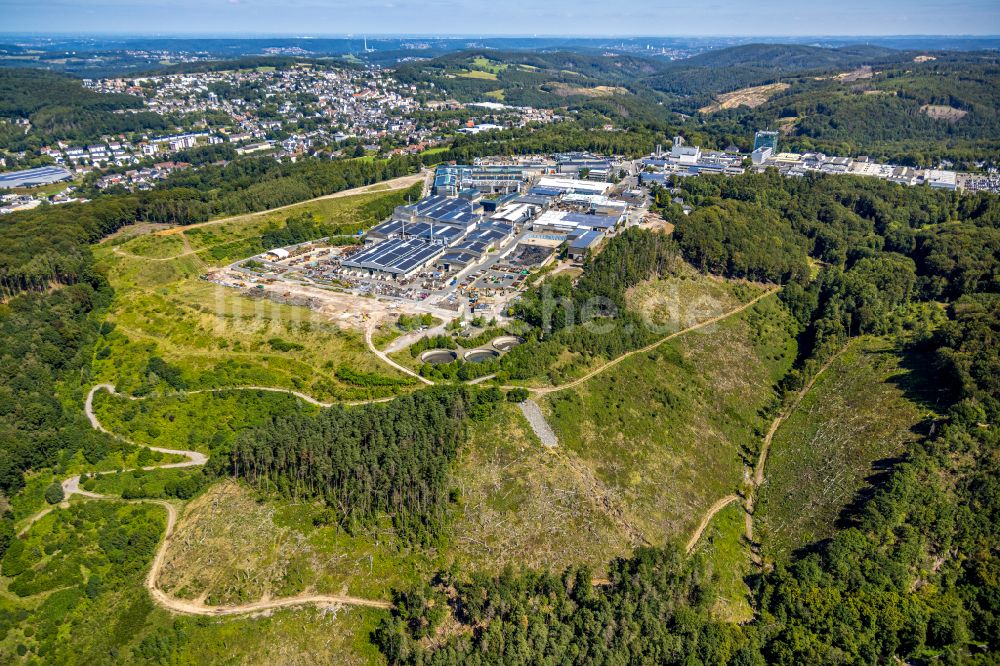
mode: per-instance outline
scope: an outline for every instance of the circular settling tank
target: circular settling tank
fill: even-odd
[[[513,348],[513,347],[523,343],[523,339],[516,336],[502,336],[493,340],[491,344],[497,350],[501,352],[506,352]]]
[[[421,354],[420,358],[422,362],[437,365],[452,363],[458,358],[457,353],[453,351],[445,349],[432,349]]]
[[[492,349],[477,349],[466,352],[464,358],[467,362],[476,363],[480,363],[500,356],[499,352]]]

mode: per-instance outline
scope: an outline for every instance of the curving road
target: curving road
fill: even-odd
[[[389,358],[387,354],[377,349],[374,344],[372,338],[373,332],[377,324],[376,320],[373,319],[365,329],[365,342],[370,351],[387,364],[396,369],[408,375],[417,379],[426,385],[433,386],[434,382],[420,375],[414,371],[400,364]]]
[[[209,605],[172,596],[159,587],[158,580],[177,522],[177,509],[169,500],[145,500],[128,500],[129,503],[150,503],[163,507],[167,513],[165,535],[156,553],[145,584],[155,602],[172,612],[191,615],[220,616],[248,614],[272,609],[311,605],[327,606],[341,604],[386,609],[391,608],[390,602],[346,595],[324,595],[308,593],[276,599],[267,599],[245,604],[227,606]],[[163,453],[184,456],[187,460],[176,463],[142,467],[146,470],[202,466],[208,462],[208,457],[197,451],[177,450],[150,446],[146,448]],[[110,500],[125,501],[120,498],[86,491],[80,488],[80,475],[75,475],[62,482],[65,501],[60,505],[66,507],[71,497],[78,496],[91,500]],[[127,442],[125,438],[110,432],[100,423],[93,410],[93,397],[99,391],[104,390],[113,395],[118,395],[113,384],[100,384],[90,388],[85,401],[85,413],[93,428]],[[48,507],[29,518],[18,536],[23,536],[32,525],[52,511],[55,507]],[[313,404],[324,405],[308,396],[290,390],[261,387],[242,387],[248,389],[291,393]],[[134,470],[126,468],[122,473]]]

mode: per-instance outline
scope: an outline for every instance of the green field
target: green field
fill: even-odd
[[[687,263],[679,260],[670,269],[670,275],[641,283],[626,292],[626,304],[630,311],[640,314],[644,325],[655,334],[651,339],[661,338],[731,311],[766,291],[765,285],[751,282],[725,280],[699,273]],[[610,358],[586,354],[565,349],[557,359],[546,368],[546,374],[513,383],[531,387],[547,387],[565,384],[605,364]]]
[[[718,618],[725,621],[743,623],[753,619],[753,610],[750,604],[750,590],[745,580],[751,573],[751,555],[748,544],[744,536],[745,526],[745,510],[740,502],[729,505],[714,516],[694,552],[705,556],[707,564],[706,571],[714,580],[718,597],[713,608],[713,614]]]
[[[542,406],[562,445],[579,457],[648,541],[655,545],[669,542],[684,543],[706,509],[717,499],[742,489],[744,461],[754,455],[776,400],[774,386],[794,361],[796,327],[788,311],[772,296],[740,315],[678,338],[650,352],[634,356],[576,388],[547,395]]]
[[[934,385],[923,375],[932,366],[927,358],[903,352],[885,339],[862,338],[852,342],[827,370],[775,434],[767,463],[766,478],[755,512],[755,531],[770,558],[785,559],[797,548],[833,535],[840,512],[870,485],[869,478],[890,466],[921,434],[920,422],[935,415],[919,385]]]
[[[496,81],[498,76],[495,73],[477,70],[460,71],[457,75],[462,78],[485,80]]]
[[[192,389],[258,385],[297,389],[324,400],[360,400],[388,396],[407,390],[413,380],[384,364],[367,350],[360,330],[333,325],[325,315],[303,306],[282,304],[198,279],[207,271],[206,252],[232,259],[231,252],[242,247],[238,255],[258,250],[260,234],[296,213],[311,212],[325,223],[351,230],[383,209],[390,210],[404,194],[398,192],[374,193],[301,204],[283,212],[237,218],[229,222],[186,230],[184,234],[140,236],[114,246],[97,246],[96,254],[116,294],[106,318],[113,327],[99,344],[93,363],[95,378],[115,384],[120,390],[144,393],[157,387],[159,378],[150,376],[147,367],[151,358],[159,357],[177,369],[184,387]]]

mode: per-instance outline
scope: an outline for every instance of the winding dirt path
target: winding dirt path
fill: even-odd
[[[794,401],[775,418],[763,440],[760,452],[753,473],[745,504],[745,536],[749,542],[753,544],[753,515],[755,507],[757,492],[765,479],[765,468],[772,441],[779,428],[796,409],[818,380],[841,354],[846,350],[846,345],[836,353],[834,353],[802,388],[795,397]]]
[[[774,436],[780,427],[797,408],[819,379],[839,356],[848,348],[846,346],[829,358],[824,364],[800,390],[791,404],[780,412],[772,422],[763,440],[756,464],[752,470],[748,469],[749,484],[744,503],[744,533],[748,542],[753,546],[753,517],[758,491],[765,481],[766,463]],[[741,499],[739,495],[728,495],[715,502],[708,510],[686,545],[686,550],[689,554],[694,548],[712,519],[717,513],[730,504]]]
[[[62,481],[64,500],[59,506],[68,509],[70,497],[79,496],[88,500],[109,500],[153,504],[163,507],[168,515],[164,537],[154,557],[153,563],[145,580],[145,585],[155,602],[172,612],[191,615],[216,616],[238,615],[261,612],[272,609],[310,605],[326,606],[335,605],[351,605],[385,609],[392,608],[388,601],[343,595],[324,595],[308,593],[277,599],[271,599],[230,606],[214,606],[174,597],[159,587],[158,581],[178,518],[177,510],[174,504],[165,500],[123,500],[117,497],[90,492],[80,488],[80,474]],[[140,469],[147,470],[204,466],[209,458],[201,452],[147,446],[146,448],[163,453],[184,456],[187,460],[175,463],[143,467]],[[93,428],[124,441],[128,440],[107,430],[99,421],[93,411],[93,400],[96,393],[102,390],[119,396],[113,385],[104,383],[92,387],[85,400],[85,413]],[[48,507],[29,518],[18,536],[22,536],[37,522],[57,507]],[[290,390],[261,387],[242,387],[248,389],[291,393],[313,404],[324,405],[309,397]],[[134,470],[126,468],[122,473]]]
[[[369,350],[386,364],[410,376],[415,378],[426,385],[433,386],[434,382],[420,375],[416,372],[400,364],[389,358],[387,354],[377,349],[373,342],[372,338],[374,330],[378,322],[373,319],[365,329],[365,341]]]
[[[670,334],[644,347],[626,353],[589,372],[582,377],[562,385],[552,387],[528,388],[528,390],[537,395],[545,395],[570,389],[580,385],[635,355],[648,352],[675,338],[722,321],[742,312],[757,304],[761,300],[780,291],[780,287],[775,287],[759,295],[753,299],[734,309]]]
[[[741,499],[739,495],[728,495],[715,502],[708,510],[685,546],[685,550],[688,554],[694,549],[704,532],[716,514],[731,504],[737,502]]]
[[[256,613],[272,609],[310,605],[351,605],[385,609],[392,608],[388,601],[343,595],[304,594],[278,599],[272,599],[231,606],[214,606],[173,597],[159,587],[158,580],[177,521],[177,509],[171,502],[164,500],[127,500],[132,503],[150,503],[163,507],[168,515],[165,533],[144,583],[155,601],[170,611],[182,614],[209,616],[223,616]],[[647,346],[625,354],[573,381],[557,387],[529,389],[534,393],[542,395],[576,387],[636,354],[648,352],[676,337],[708,326],[744,311],[777,291],[775,287],[735,309],[671,334]],[[147,446],[151,450],[187,458],[180,462],[143,467],[147,470],[204,466],[209,458],[202,452]],[[259,386],[244,386],[176,392],[182,394],[221,392],[237,390],[254,390],[287,393],[315,406],[328,407],[334,403],[324,403],[306,394],[290,389]],[[106,500],[126,501],[119,498],[86,491],[80,487],[80,475],[75,475],[62,481],[64,500],[59,506],[68,507],[70,498],[78,496],[88,500]],[[84,410],[92,428],[127,442],[125,438],[109,431],[102,425],[93,410],[94,395],[103,390],[118,396],[114,384],[104,383],[93,386],[86,396]],[[388,364],[428,385],[435,383],[388,358],[386,354],[376,349],[372,341],[373,324],[366,327],[365,341],[370,350]],[[703,519],[688,545],[689,551],[696,543],[714,515],[739,497],[729,496],[715,503]],[[19,536],[26,534],[34,524],[57,507],[48,507],[31,516],[20,531]],[[769,433],[758,466],[761,479],[767,448],[780,422],[776,422]],[[394,398],[387,398],[339,404],[357,405],[386,402]],[[803,390],[795,405],[830,363],[832,358]],[[748,501],[748,522],[752,503],[752,496]],[[159,233],[181,232],[186,227]],[[141,400],[133,396],[126,396],[132,400]],[[224,221],[220,220],[206,224],[216,224]]]

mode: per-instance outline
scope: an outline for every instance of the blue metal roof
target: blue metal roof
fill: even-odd
[[[0,174],[0,188],[12,188],[48,184],[71,178],[71,173],[64,168],[55,166],[46,166]]]
[[[593,228],[610,229],[616,226],[618,219],[612,216],[585,214],[580,213],[567,213],[563,215],[563,219],[574,223],[580,226],[584,226]]]
[[[600,231],[587,231],[571,241],[569,245],[570,249],[587,249],[601,240],[603,235]]]

